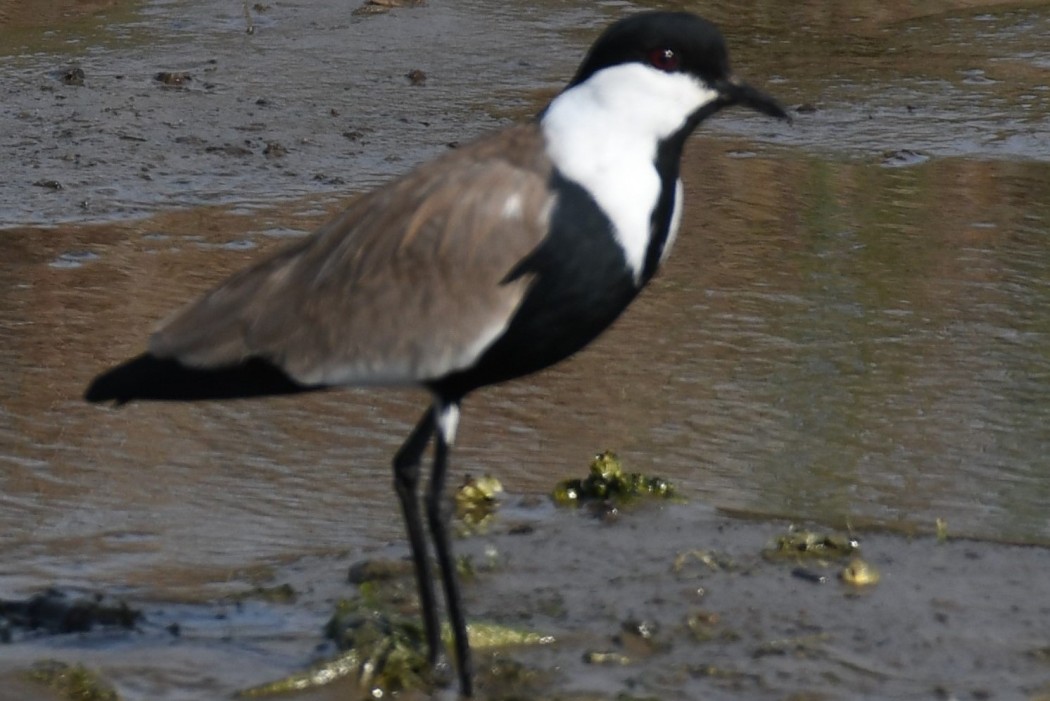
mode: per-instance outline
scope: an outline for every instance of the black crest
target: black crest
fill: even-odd
[[[568,87],[582,83],[595,73],[605,68],[621,64],[636,62],[654,66],[662,70],[687,72],[698,76],[709,84],[726,79],[730,73],[728,56],[723,36],[715,24],[690,13],[651,11],[630,16],[613,24],[597,39]]]

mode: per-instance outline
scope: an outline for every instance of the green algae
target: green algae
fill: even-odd
[[[26,673],[29,679],[54,691],[62,697],[71,701],[119,701],[119,697],[115,690],[96,673],[80,664],[71,665],[64,662],[53,660],[46,660],[35,663]]]
[[[570,479],[558,483],[553,492],[552,497],[556,504],[564,506],[581,504],[589,502],[611,501],[617,504],[625,504],[644,497],[652,497],[668,499],[677,497],[676,489],[671,483],[661,477],[625,472],[618,456],[613,451],[605,451],[596,455],[590,465],[587,477],[580,479]]]

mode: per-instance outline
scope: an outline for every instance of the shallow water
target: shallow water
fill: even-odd
[[[694,502],[801,520],[881,525],[928,533],[939,518],[957,535],[1044,544],[1050,541],[1050,252],[1050,98],[1046,85],[1050,7],[943,2],[933,14],[917,15],[909,3],[758,5],[742,13],[728,2],[704,10],[724,27],[740,74],[802,110],[788,126],[738,111],[718,116],[693,140],[682,171],[689,202],[677,247],[661,276],[616,327],[585,353],[536,378],[481,392],[466,403],[455,473],[494,472],[512,494],[544,493],[559,479],[583,472],[592,452],[611,447],[633,468],[669,476]],[[425,405],[422,392],[349,390],[307,397],[202,406],[133,405],[118,411],[86,406],[78,398],[94,373],[140,350],[152,324],[223,276],[317,225],[345,196],[395,175],[457,141],[535,112],[568,76],[596,29],[625,11],[624,3],[439,3],[359,20],[332,3],[273,3],[247,37],[238,1],[125,2],[44,27],[0,24],[0,149],[12,170],[0,186],[0,591],[14,597],[47,586],[124,588],[157,599],[199,601],[217,596],[258,563],[350,551],[401,538],[388,461]],[[186,88],[161,87],[152,78],[159,70],[190,72]],[[59,77],[74,63],[86,71],[85,86],[64,86]],[[428,74],[425,86],[412,87],[404,74],[417,67]],[[268,140],[287,147],[284,157],[263,155]],[[62,189],[32,185],[55,179]]]

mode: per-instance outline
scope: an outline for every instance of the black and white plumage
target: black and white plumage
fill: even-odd
[[[455,438],[461,400],[476,388],[526,375],[560,361],[585,346],[613,322],[650,279],[671,248],[680,220],[683,194],[678,169],[685,140],[704,118],[737,103],[774,117],[787,118],[773,99],[733,77],[721,33],[713,24],[688,13],[645,12],[612,24],[596,41],[571,82],[535,120],[489,135],[451,152],[362,197],[311,236],[237,274],[163,322],[150,338],[147,352],[97,377],[85,394],[88,401],[220,399],[307,391],[342,385],[415,384],[429,388],[435,400],[394,458],[395,486],[407,524],[432,664],[440,658],[439,623],[417,492],[421,458],[432,436],[437,442],[425,509],[451,621],[462,692],[472,693],[471,659],[447,531],[447,507],[442,497],[449,450]]]

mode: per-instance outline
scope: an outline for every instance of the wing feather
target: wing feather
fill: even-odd
[[[552,166],[545,156],[541,132],[534,124],[514,127],[456,150],[361,198],[311,236],[237,274],[161,324],[150,340],[150,351],[160,358],[174,358],[191,367],[232,366],[252,357],[265,357],[302,384],[389,383],[426,381],[467,366],[502,332],[520,303],[530,282],[526,277],[505,283],[508,273],[544,239],[552,204],[548,183]]]

